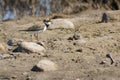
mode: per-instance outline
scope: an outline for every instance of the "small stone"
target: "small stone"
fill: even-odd
[[[23,75],[27,76],[28,74],[29,73],[26,72],[22,73]]]
[[[32,71],[52,71],[57,70],[57,65],[53,62],[49,60],[40,60],[37,65],[35,65],[32,69]]]
[[[75,59],[70,59],[73,61],[75,61]]]
[[[3,59],[7,59],[12,58],[12,56],[8,54],[3,54],[2,57]]]
[[[47,58],[51,56],[49,55],[43,55],[43,57],[47,57]]]
[[[74,36],[68,38],[67,40],[80,40],[80,36],[76,34],[72,35]]]
[[[108,21],[108,17],[106,13],[103,13],[101,23],[107,23]]]
[[[1,54],[0,56],[0,60],[4,59],[3,58]]]
[[[72,39],[74,38],[70,37],[66,40],[74,40]]]
[[[84,40],[75,40],[77,41],[72,44],[75,45],[79,46],[87,42]]]
[[[6,43],[10,46],[12,46],[14,42],[13,40],[10,40]]]
[[[32,80],[32,79],[29,75],[26,80]]]
[[[74,34],[73,37],[74,40],[79,40],[80,38],[80,36],[76,34]]]
[[[14,38],[9,40],[8,40],[7,44],[10,46],[12,46],[15,45],[13,46],[17,45],[23,41],[22,39],[18,39]]]
[[[20,52],[33,53],[41,53],[39,54],[44,55],[43,51],[44,52],[45,52],[45,48],[42,46],[36,43],[32,42],[23,42],[14,50],[12,51],[15,52]]]
[[[100,64],[105,64],[107,62],[105,61],[101,61]]]
[[[10,78],[15,79],[17,79],[17,77],[18,76],[14,75]]]
[[[76,51],[78,52],[82,52],[82,49],[77,49]]]

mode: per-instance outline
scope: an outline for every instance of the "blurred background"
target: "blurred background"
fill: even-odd
[[[20,18],[24,16],[41,16],[50,15],[56,13],[70,14],[74,14],[79,13],[83,11],[90,10],[98,9],[105,10],[119,10],[120,8],[120,0],[0,0],[0,21],[5,20],[11,19],[15,19],[16,17],[16,19]]]

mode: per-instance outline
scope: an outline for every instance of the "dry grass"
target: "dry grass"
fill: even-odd
[[[67,18],[71,21],[74,22],[76,30],[61,29],[59,29],[47,30],[46,32],[39,34],[40,40],[40,41],[44,41],[44,42],[47,47],[46,56],[42,56],[38,54],[34,53],[30,54],[18,53],[13,53],[12,51],[12,54],[16,55],[16,59],[9,60],[9,59],[0,60],[0,65],[1,63],[0,70],[0,79],[3,78],[10,78],[14,76],[16,76],[18,80],[22,80],[27,78],[27,76],[29,76],[33,78],[33,80],[37,80],[41,79],[46,80],[63,80],[61,79],[70,80],[75,80],[79,78],[79,79],[88,80],[93,79],[97,80],[106,79],[113,79],[118,80],[120,75],[119,76],[120,72],[119,70],[120,66],[120,38],[120,29],[119,25],[120,23],[119,21],[104,23],[96,23],[96,21],[100,20],[100,16],[99,14],[103,12],[96,13],[93,11],[89,12],[90,11],[81,14],[77,14],[77,16],[73,18]],[[1,26],[6,26],[6,32],[10,38],[15,38],[22,39],[26,41],[31,41],[30,34],[31,33],[19,32],[18,30],[26,28],[33,24],[35,22],[39,22],[39,20],[34,18],[31,20],[28,19],[29,21],[22,19],[18,22],[6,22]],[[49,59],[58,64],[59,68],[57,71],[43,72],[32,72],[31,70],[34,65],[40,60],[45,58]],[[77,35],[80,35],[80,40],[84,40],[86,42],[83,44],[76,45],[74,44],[78,42],[75,40],[68,40],[68,38],[73,36],[75,32],[75,30]],[[110,63],[110,59],[106,58],[106,54],[108,54],[108,53],[112,56],[115,61],[115,62],[112,66]],[[1,37],[4,31],[0,33],[1,40],[5,40]],[[104,64],[99,64],[103,61],[107,62]],[[29,75],[24,75],[22,74],[26,72]],[[112,13],[117,14],[117,12],[114,13],[114,11],[110,13]],[[5,27],[1,27],[2,30]],[[89,13],[90,14],[85,14],[85,13]],[[32,40],[35,41],[35,39]],[[3,42],[5,41],[0,41]]]

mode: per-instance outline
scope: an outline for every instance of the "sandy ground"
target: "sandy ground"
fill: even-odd
[[[16,59],[6,59],[0,60],[0,80],[27,80],[30,76],[31,80],[119,80],[120,78],[120,28],[120,24],[119,20],[114,21],[106,23],[98,23],[96,22],[100,21],[101,12],[97,13],[93,11],[90,12],[87,12],[75,15],[70,18],[69,19],[74,22],[75,26],[75,30],[63,29],[58,29],[48,30],[45,32],[40,34],[40,40],[45,42],[45,43],[47,47],[47,51],[45,52],[46,56],[42,56],[36,53],[27,54],[23,53],[11,53],[17,56]],[[33,24],[37,21],[38,23],[41,19],[31,18],[25,18],[18,21],[14,21],[2,22],[0,24],[1,28],[0,35],[1,42],[7,43],[6,42],[10,39],[15,38],[22,39],[26,41],[31,41],[31,38],[29,33],[23,32],[19,32],[18,30],[24,29]],[[47,59],[51,60],[56,63],[59,67],[57,71],[37,72],[35,72],[31,71],[32,67],[40,61],[42,59]],[[75,33],[80,36],[80,40],[84,41],[85,42],[80,44],[78,40],[68,40],[68,38],[73,36]],[[105,56],[108,54],[110,54],[114,60],[114,62],[112,65],[110,59]],[[8,54],[12,52],[10,52],[1,52],[0,54]],[[7,34],[7,37],[3,36]],[[32,40],[35,41],[35,39]],[[88,13],[90,14],[85,14]]]

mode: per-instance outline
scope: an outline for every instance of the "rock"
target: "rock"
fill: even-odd
[[[14,46],[18,44],[24,40],[20,39],[13,38],[13,39],[8,40],[7,44],[10,46],[13,46],[14,44]]]
[[[35,65],[32,69],[32,71],[52,71],[57,70],[57,65],[53,62],[49,60],[40,60],[37,65]]]
[[[32,80],[32,79],[29,75],[26,80]]]
[[[100,64],[106,64],[106,61],[101,61]]]
[[[29,52],[34,53],[41,53],[41,55],[45,55],[42,53],[45,52],[45,48],[42,46],[36,43],[32,42],[21,42],[21,44],[14,50],[12,51],[15,52],[24,52],[31,53]]]
[[[3,58],[7,58],[11,56],[8,54],[3,54],[2,56]]]
[[[107,23],[108,21],[108,17],[106,13],[103,13],[101,23]]]
[[[50,27],[50,29],[64,29],[62,28],[70,29],[74,29],[75,28],[73,23],[69,20],[65,19],[53,19],[52,21],[53,23]]]
[[[70,37],[66,40],[71,40],[69,41],[73,40],[73,37]]]
[[[74,34],[73,37],[74,40],[79,40],[80,38],[80,36],[76,34]]]
[[[11,78],[12,80],[16,80],[17,78],[16,74],[15,76],[14,74]]]
[[[74,36],[68,38],[67,40],[79,40],[80,38],[80,36],[76,34],[72,35]]]
[[[84,50],[80,49],[77,49],[76,52],[82,52]]]
[[[78,40],[74,42],[73,45],[75,45],[79,46],[87,42],[84,40]]]
[[[12,46],[14,42],[13,40],[10,40],[6,43],[10,46]]]
[[[2,54],[4,55],[0,55],[0,59],[2,60],[3,59],[8,59],[13,58],[13,56],[9,54]]]

